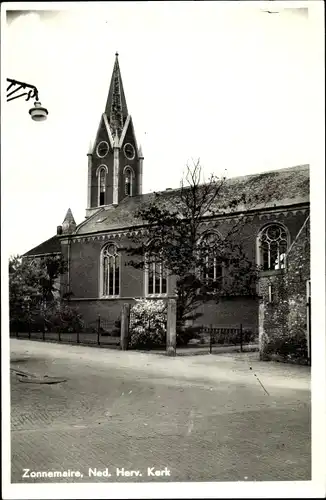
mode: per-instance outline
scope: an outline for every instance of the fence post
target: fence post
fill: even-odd
[[[28,301],[28,338],[31,339],[31,326],[30,322],[31,324],[30,317],[30,304]]]
[[[42,334],[42,340],[45,341],[45,319],[43,316],[43,326],[42,331],[43,329]]]
[[[97,344],[100,345],[100,336],[101,320],[100,315],[98,315],[98,319],[97,332]]]
[[[209,349],[210,355],[212,352],[212,325],[210,325],[210,331],[209,329],[210,333],[210,342]]]
[[[77,331],[77,344],[81,343],[80,342],[80,337],[79,328]]]
[[[61,333],[60,328],[59,326],[58,337],[58,341],[61,342]]]
[[[240,324],[240,352],[243,352],[243,331],[242,324]]]
[[[130,308],[130,304],[128,303],[124,303],[122,308],[121,315],[121,325],[120,342],[120,346],[121,350],[126,350],[128,349],[129,339],[129,330]]]
[[[311,366],[311,357],[312,359],[311,352],[311,298],[309,295],[308,300],[308,365]]]
[[[169,356],[176,356],[176,300],[177,299],[173,298],[168,299],[167,320],[167,329],[166,338],[167,342],[166,347],[166,354]]]

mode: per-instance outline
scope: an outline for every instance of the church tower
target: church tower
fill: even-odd
[[[115,60],[106,106],[101,118],[95,141],[90,147],[88,153],[88,191],[86,217],[88,217],[101,208],[108,206],[116,206],[127,197],[142,194],[142,176],[143,156],[141,147],[138,148],[131,116],[128,111],[119,64],[117,52]]]

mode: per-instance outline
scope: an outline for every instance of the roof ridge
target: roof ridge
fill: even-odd
[[[101,209],[97,211],[92,214],[79,224],[76,227],[75,233],[77,234],[80,228],[87,223],[94,217],[100,213],[104,211],[104,207],[101,208]]]
[[[304,164],[295,166],[289,167],[287,167],[271,170],[254,173],[252,173],[244,175],[237,175],[233,177],[230,177],[225,179],[225,183],[227,183],[231,181],[242,179],[246,179],[252,177],[271,174],[271,173],[288,171],[301,169],[299,170],[307,170],[310,168],[310,164]],[[176,188],[170,188],[160,191],[156,191],[145,193],[142,194],[144,195],[148,195],[158,193],[156,194],[167,193],[179,190],[182,188],[180,187]],[[206,183],[199,184],[203,186],[207,184],[208,183]],[[184,186],[185,189],[189,186]]]
[[[244,175],[238,175],[233,177],[227,178],[227,180],[243,178],[258,176],[263,175],[267,175],[271,173],[288,171],[300,169],[304,169],[306,170],[310,168],[310,164],[300,164],[302,165],[298,165],[289,167],[284,167],[276,169],[263,171],[248,174]]]

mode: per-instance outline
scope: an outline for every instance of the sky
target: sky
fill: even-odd
[[[6,105],[3,121],[2,202],[7,240],[6,250],[10,254],[21,254],[56,234],[56,227],[62,223],[68,208],[72,210],[77,223],[84,221],[87,195],[87,153],[90,142],[94,140],[107,97],[116,51],[119,55],[120,67],[129,111],[133,119],[137,140],[142,146],[144,155],[143,192],[157,191],[179,186],[186,164],[199,159],[206,175],[213,173],[230,177],[310,163],[311,157],[309,96],[313,90],[310,68],[312,49],[307,3],[288,2],[286,8],[273,1],[274,14],[267,13],[264,2],[109,2],[104,2],[96,6],[78,3],[55,11],[49,2],[45,9],[20,11],[8,14],[3,53],[6,77],[28,82],[38,87],[40,101],[49,110],[48,121],[37,123],[32,121],[28,112],[32,103],[19,99]]]

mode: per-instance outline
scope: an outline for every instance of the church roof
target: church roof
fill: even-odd
[[[59,239],[56,235],[43,242],[39,245],[33,248],[27,252],[22,256],[26,257],[39,256],[47,254],[60,253],[61,253],[61,244]]]
[[[113,137],[115,136],[116,130],[120,138],[123,127],[128,116],[128,110],[125,96],[123,86],[121,74],[119,65],[118,56],[117,52],[110,85],[109,92],[105,109],[105,113],[108,118],[109,123]]]
[[[232,208],[233,212],[247,212],[251,210],[259,210],[284,207],[302,203],[309,203],[309,165],[293,167],[227,179],[215,203],[214,209],[222,215],[232,210],[224,207],[234,199],[239,199],[243,196],[249,196],[255,201],[250,205],[240,203]],[[148,204],[155,200],[155,192],[131,197],[127,197],[116,206],[104,207],[78,226],[75,234],[85,234],[122,229],[143,224],[141,220],[137,220],[134,214],[143,204]],[[178,188],[160,192],[157,198],[159,204],[168,208],[173,202],[178,200]]]

